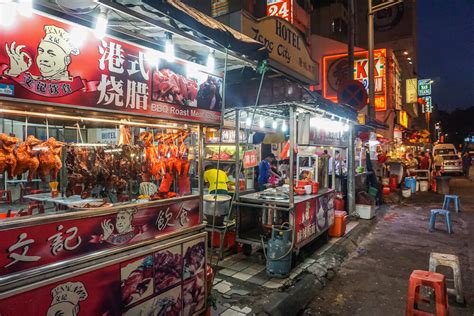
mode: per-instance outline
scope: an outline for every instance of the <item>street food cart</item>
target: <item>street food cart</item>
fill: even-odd
[[[240,108],[236,110],[242,122],[246,121],[245,116],[255,115],[255,122],[270,117],[275,121],[279,121],[284,126],[288,126],[288,142],[289,175],[288,180],[285,184],[259,192],[238,195],[236,199],[237,211],[237,241],[243,243],[245,252],[249,253],[252,246],[262,247],[262,238],[267,236],[273,226],[288,223],[292,229],[292,238],[293,252],[297,254],[301,248],[319,236],[325,234],[334,221],[334,208],[335,190],[317,181],[328,178],[328,168],[319,169],[325,158],[320,146],[323,138],[336,140],[347,139],[347,133],[352,123],[352,117],[337,116],[319,108],[317,104],[292,102],[269,106],[260,106],[256,108]],[[311,187],[307,194],[302,193],[300,189],[296,190],[294,186],[300,186],[304,184]],[[319,190],[314,187],[319,185]]]
[[[206,310],[208,290],[207,245],[202,218],[202,191],[203,127],[222,125],[223,91],[227,66],[249,63],[228,49],[233,46],[228,40],[222,49],[217,38],[212,40],[213,53],[220,70],[214,70],[158,50],[161,44],[140,33],[140,40],[133,40],[131,28],[143,28],[160,35],[173,30],[171,25],[148,18],[157,12],[153,7],[143,6],[148,12],[145,17],[130,7],[102,1],[95,8],[106,9],[109,18],[115,19],[114,36],[96,37],[97,31],[55,17],[63,8],[49,1],[44,5],[49,14],[35,10],[30,18],[17,15],[13,27],[0,29],[0,37],[6,46],[0,50],[0,149],[4,191],[9,198],[1,207],[0,235],[2,251],[0,258],[0,315],[79,315],[113,315],[140,315],[152,313],[189,316]],[[196,59],[203,52],[209,53],[207,42],[176,29],[174,43],[192,43]],[[165,14],[189,8],[159,3]],[[247,44],[257,53],[261,45],[248,39]],[[26,184],[24,189],[15,191],[16,181]],[[172,24],[183,26],[179,14]],[[125,23],[130,26],[128,31],[119,26]],[[126,32],[128,41],[123,40],[121,31]],[[188,45],[185,54],[194,54]],[[194,16],[197,28],[200,19]]]

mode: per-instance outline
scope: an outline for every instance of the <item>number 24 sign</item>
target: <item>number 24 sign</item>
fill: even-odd
[[[286,20],[290,22],[291,23],[293,22],[292,5],[293,0],[267,0],[267,16],[276,16]]]

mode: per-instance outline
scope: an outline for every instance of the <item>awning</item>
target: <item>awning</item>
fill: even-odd
[[[357,121],[357,111],[349,106],[342,104],[335,103],[323,97],[318,93],[305,89],[309,97],[306,98],[305,103],[312,105],[325,112],[339,116],[348,119],[352,121]]]
[[[144,3],[171,19],[185,25],[190,28],[195,32],[197,32],[222,46],[253,60],[263,60],[268,58],[268,54],[265,48],[262,44],[218,21],[191,7],[177,0],[143,0]]]

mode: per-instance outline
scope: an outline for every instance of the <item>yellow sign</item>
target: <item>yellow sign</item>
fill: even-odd
[[[399,111],[399,124],[403,127],[407,128],[408,126],[408,115],[406,111]]]
[[[359,125],[365,125],[366,121],[366,118],[364,113],[358,113],[358,117],[357,118]]]
[[[242,25],[241,32],[246,35],[264,44],[270,56],[270,60],[276,62],[275,68],[280,65],[284,67],[283,71],[298,76],[309,84],[315,84],[319,83],[319,64],[312,60],[311,56],[304,39],[298,30],[285,20],[277,17],[271,16],[256,20],[242,12]]]
[[[417,88],[418,82],[416,78],[412,78],[414,79],[407,79],[406,82],[406,103],[417,103]]]

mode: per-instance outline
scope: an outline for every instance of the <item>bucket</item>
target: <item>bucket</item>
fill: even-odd
[[[313,182],[312,185],[312,194],[317,194],[319,190],[319,183],[317,182]]]
[[[389,185],[392,190],[393,190],[397,189],[398,185],[398,175],[392,175],[391,174],[389,182],[390,181]]]
[[[405,186],[411,189],[411,193],[415,193],[416,191],[416,179],[412,177],[406,177],[405,180]]]
[[[335,210],[335,215],[334,224],[330,227],[328,232],[330,237],[340,237],[344,235],[346,230],[346,222],[347,214],[345,211],[341,211]]]
[[[385,195],[389,195],[391,191],[391,189],[388,185],[384,185],[383,188],[383,194]]]
[[[420,185],[420,191],[423,192],[427,192],[429,189],[429,185],[428,181],[422,180],[423,181],[419,181]]]
[[[411,192],[412,192],[411,188],[403,188],[402,191],[402,196],[405,198],[410,198],[411,196]]]

